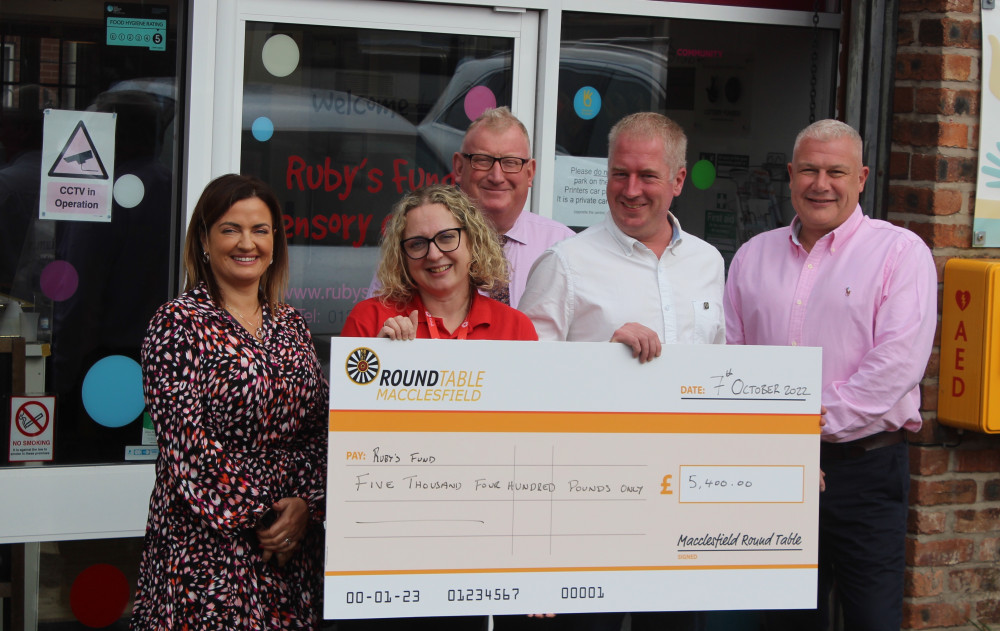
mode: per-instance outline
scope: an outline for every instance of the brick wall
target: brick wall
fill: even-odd
[[[932,247],[940,272],[948,257],[1000,257],[1000,249],[971,249],[978,148],[982,44],[979,0],[900,0],[894,99],[893,140],[890,167],[890,220],[916,232]],[[907,546],[908,566],[904,611],[904,629],[974,629],[973,623],[1000,631],[1000,437],[957,431],[936,423],[939,356],[935,348],[923,382],[924,429],[911,438],[911,505]]]

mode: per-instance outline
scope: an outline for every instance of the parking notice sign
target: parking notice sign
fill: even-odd
[[[10,431],[9,462],[48,461],[53,460],[53,435],[55,396],[10,396]]]

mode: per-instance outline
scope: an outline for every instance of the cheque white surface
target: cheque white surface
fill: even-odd
[[[329,463],[325,592],[325,618],[341,618],[607,611],[815,608],[819,469],[820,349],[783,347],[665,346],[661,357],[641,366],[623,345],[606,343],[388,341],[383,339],[333,338],[331,351]]]

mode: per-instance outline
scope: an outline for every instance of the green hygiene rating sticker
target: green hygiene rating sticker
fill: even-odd
[[[153,51],[166,51],[166,33],[167,21],[163,19],[157,19],[130,17],[114,17],[108,16],[106,22],[107,46],[122,46],[143,47]]]

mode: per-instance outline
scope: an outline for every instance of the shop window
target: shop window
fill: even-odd
[[[511,104],[513,39],[501,37],[294,24],[248,23],[246,31],[241,169],[273,184],[284,211],[284,228],[290,244],[291,278],[286,300],[301,310],[314,336],[338,335],[349,311],[369,293],[383,224],[393,204],[406,192],[433,182],[453,182],[452,159],[471,120],[487,107]]]
[[[0,334],[25,337],[28,348],[28,393],[55,396],[47,446],[36,453],[12,450],[11,423],[0,426],[0,465],[17,466],[33,461],[55,464],[117,463],[126,461],[129,447],[143,445],[141,382],[136,379],[139,348],[152,312],[176,292],[179,181],[176,121],[181,114],[179,89],[184,55],[181,3],[169,0],[150,5],[107,3],[93,0],[66,0],[55,13],[24,3],[0,4],[0,233]],[[70,212],[64,204],[53,214],[60,184],[84,189],[73,202],[99,207],[105,216]],[[109,19],[116,17],[163,22],[156,32],[130,32],[120,40]],[[73,126],[84,113],[114,123],[98,129],[85,122],[85,135]],[[106,409],[125,400],[133,402],[132,407],[109,414]],[[59,179],[79,164],[78,179]],[[106,370],[109,361],[126,367],[121,370]],[[91,142],[78,151],[70,143]]]
[[[556,179],[553,204],[554,218],[579,229],[601,221],[607,209],[605,195],[608,133],[615,122],[633,112],[648,110],[664,113],[683,126],[688,137],[686,185],[672,208],[684,229],[715,244],[728,261],[740,244],[756,233],[788,223],[793,215],[788,198],[786,166],[797,131],[809,124],[811,114],[818,118],[833,117],[837,31],[801,27],[563,12],[556,150]],[[811,107],[810,88],[815,78],[815,109]]]

